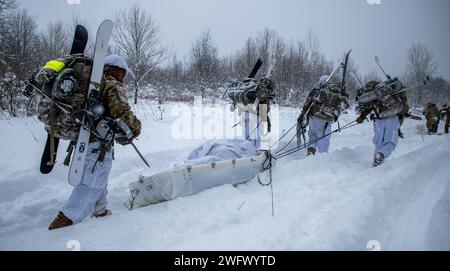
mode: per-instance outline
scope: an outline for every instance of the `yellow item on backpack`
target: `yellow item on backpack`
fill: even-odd
[[[61,72],[64,68],[65,67],[65,63],[60,61],[54,60],[47,62],[45,66],[44,65],[44,69],[50,69],[56,72],[57,73]]]

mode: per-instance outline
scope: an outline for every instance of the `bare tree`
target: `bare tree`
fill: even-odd
[[[259,56],[258,55],[256,41],[250,37],[246,40],[243,48],[238,52],[235,61],[234,59],[235,64],[234,79],[240,79],[248,75],[252,69],[256,62]]]
[[[435,60],[432,51],[423,44],[419,42],[419,43],[414,44],[408,49],[407,58],[407,81],[410,83],[422,80],[427,76],[431,76],[434,75],[437,69],[437,64]],[[421,105],[424,103],[423,98],[424,92],[428,89],[421,87],[416,90],[412,92],[410,96],[415,96],[415,100],[416,104]]]
[[[431,50],[421,43],[416,43],[409,48],[407,58],[408,62],[407,65],[407,70],[410,76],[418,78],[422,78],[425,76],[431,76],[436,72],[437,68],[437,64],[435,60],[434,61],[434,56]]]
[[[5,48],[5,44],[7,41],[8,35],[9,33],[7,24],[8,24],[7,20],[9,19],[9,12],[13,10],[17,6],[15,0],[0,0],[0,68],[2,68],[2,70],[6,70],[5,65],[6,67],[6,62],[5,57],[6,59],[7,55]]]
[[[442,105],[447,104],[450,102],[450,85],[448,81],[441,77],[435,77],[431,80],[431,84],[428,85],[428,92],[424,92],[423,94],[423,98],[425,102],[430,101],[432,101],[440,106],[444,106]]]
[[[308,67],[309,73],[307,77],[310,80],[309,85],[318,81],[321,75],[329,74],[331,71],[331,63],[326,60],[324,55],[320,51],[320,41],[317,33],[316,33],[311,30],[307,33],[307,37],[305,43],[305,47],[307,51],[308,55]]]
[[[0,0],[0,16],[2,16],[6,11],[14,9],[17,7],[17,4],[15,0]]]
[[[128,10],[118,12],[115,17],[115,30],[113,34],[114,47],[118,52],[126,57],[131,70],[132,82],[134,90],[134,103],[137,103],[140,85],[150,72],[162,62],[166,56],[167,48],[162,45],[162,39],[159,28],[154,21],[151,15],[144,10],[137,3]]]
[[[23,85],[22,81],[28,77],[32,69],[38,65],[37,62],[39,50],[39,40],[36,34],[36,25],[34,21],[25,10],[19,10],[9,14],[1,28],[1,60],[2,64],[5,68],[1,70],[0,79],[0,86],[2,103],[2,107],[8,104],[8,110],[11,115],[16,116],[16,109],[23,101],[23,97],[21,94],[21,89]]]
[[[1,35],[5,38],[2,41],[2,49],[5,55],[5,61],[9,64],[8,66],[21,78],[25,71],[25,65],[29,66],[35,59],[38,46],[37,42],[39,41],[36,34],[36,24],[32,18],[28,14],[26,10],[20,10],[11,15],[11,16],[6,22],[5,28],[7,29]]]
[[[43,51],[43,55],[45,59],[54,59],[62,56],[69,53],[70,39],[68,35],[62,22],[58,22],[54,23],[49,23],[46,28],[41,34],[41,38]]]
[[[210,30],[205,30],[201,35],[195,42],[191,50],[190,61],[190,72],[192,77],[193,77],[197,87],[200,87],[203,96],[204,96],[206,88],[211,87],[214,82],[217,81],[219,74],[219,64],[218,51],[216,46],[214,43]]]

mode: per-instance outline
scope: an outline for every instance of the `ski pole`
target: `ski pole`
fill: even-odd
[[[388,80],[391,80],[391,76],[386,73],[379,62],[379,57],[377,56],[375,56],[375,61]]]
[[[352,70],[351,74],[354,79],[357,83],[360,88],[362,89],[364,88],[362,83],[354,72]]]
[[[144,163],[150,168],[150,165],[149,164],[138,149],[132,141],[131,144]]]

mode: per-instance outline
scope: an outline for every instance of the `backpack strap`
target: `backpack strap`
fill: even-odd
[[[67,154],[63,164],[66,166],[69,166],[71,157],[75,146],[77,142],[71,141],[69,145],[67,150]]]
[[[50,134],[49,132],[50,138],[50,161],[46,163],[48,164],[46,165],[53,166],[55,163],[55,134],[56,114],[56,109],[55,100],[53,96],[52,94],[52,96],[50,108]]]

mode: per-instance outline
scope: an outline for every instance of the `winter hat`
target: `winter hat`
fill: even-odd
[[[319,84],[322,85],[326,83],[326,82],[329,78],[329,76],[327,75],[323,75],[320,77]]]
[[[116,54],[114,54],[107,56],[105,59],[105,64],[103,65],[114,66],[120,68],[124,70],[128,73],[129,69],[125,59],[121,56]]]

